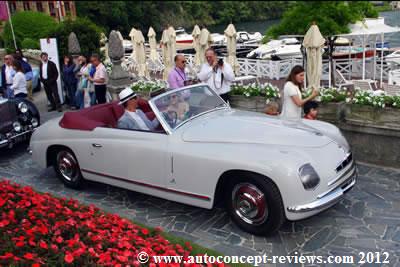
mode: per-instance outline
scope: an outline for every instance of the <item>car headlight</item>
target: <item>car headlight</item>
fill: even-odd
[[[299,176],[304,188],[307,190],[311,190],[318,186],[318,185],[320,182],[320,178],[313,167],[312,168],[311,164],[307,163],[308,164],[305,164],[299,168]]]
[[[16,121],[16,122],[13,123],[13,127],[16,132],[20,132],[22,128],[22,127],[20,123]]]
[[[36,128],[37,126],[38,128],[39,123],[37,118],[33,117],[31,120],[31,122],[32,126]]]
[[[26,113],[28,111],[28,107],[26,103],[22,102],[21,101],[18,105],[18,109],[23,113]]]

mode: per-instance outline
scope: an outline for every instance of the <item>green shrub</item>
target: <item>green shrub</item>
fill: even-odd
[[[50,30],[55,28],[57,24],[53,18],[43,13],[30,11],[23,12],[19,12],[12,16],[12,20],[17,46],[21,47],[24,39],[38,40],[41,38],[46,38]],[[12,34],[11,27],[8,21],[5,26],[3,35],[4,43],[5,48],[9,50],[15,50]]]
[[[59,54],[60,58],[68,54],[68,37],[71,32],[75,33],[78,39],[80,46],[81,50],[81,54],[86,55],[90,55],[94,53],[100,54],[100,35],[101,31],[95,24],[88,19],[84,18],[77,18],[76,20],[72,20],[68,19],[58,25],[53,30],[49,32],[49,36],[57,39]]]
[[[21,46],[23,50],[24,49],[40,49],[40,45],[38,40],[34,40],[30,38],[25,38],[22,42]]]

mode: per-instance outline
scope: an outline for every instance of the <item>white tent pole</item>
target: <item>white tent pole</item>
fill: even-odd
[[[15,49],[17,49],[17,47],[15,35],[12,22],[11,15],[9,8],[8,0],[7,2],[6,0],[7,11],[9,19],[9,21],[12,33],[14,45]]]
[[[362,43],[363,49],[362,70],[362,79],[365,80],[365,36],[363,36],[363,41]]]
[[[384,39],[384,33],[382,33],[381,36],[381,43],[382,41],[381,47],[382,45],[381,50],[381,63],[380,78],[380,86],[382,89],[383,77],[383,62],[384,58],[383,55]]]
[[[349,54],[348,61],[349,74],[348,72],[348,80],[351,80],[351,71],[352,67],[351,64],[352,64],[351,60],[351,56],[352,48],[351,41],[352,40],[348,39],[349,43],[348,45],[349,51],[348,49],[349,53],[348,51]]]
[[[377,46],[376,48],[377,39],[377,35],[375,35],[375,39],[373,47],[374,49],[374,54],[373,69],[373,80],[375,80],[376,76],[376,52]]]

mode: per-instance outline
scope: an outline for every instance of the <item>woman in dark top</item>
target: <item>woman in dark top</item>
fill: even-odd
[[[71,56],[64,56],[63,73],[63,78],[62,76],[65,91],[66,91],[70,107],[73,109],[77,108],[75,98],[77,87],[78,79],[77,81],[76,74],[78,70],[79,70],[76,65],[75,65]]]

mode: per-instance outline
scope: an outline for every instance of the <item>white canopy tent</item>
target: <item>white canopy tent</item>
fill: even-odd
[[[385,24],[384,17],[380,17],[375,19],[367,18],[354,24],[349,25],[349,27],[351,32],[347,34],[343,34],[337,35],[343,37],[350,36],[354,36],[359,38],[362,44],[363,50],[362,78],[365,79],[365,50],[366,44],[370,36],[376,37],[381,35],[382,49],[384,46],[384,34],[389,33],[400,32],[400,27],[395,27]],[[382,85],[383,75],[383,48],[381,51],[381,65],[380,78],[380,82]]]

